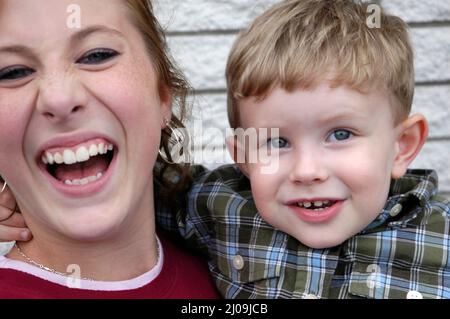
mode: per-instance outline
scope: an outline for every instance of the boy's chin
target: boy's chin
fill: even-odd
[[[334,247],[339,245],[343,243],[347,238],[343,236],[343,238],[331,238],[318,234],[320,235],[314,238],[304,238],[300,236],[294,236],[296,239],[304,245],[311,248],[316,249],[325,249]]]

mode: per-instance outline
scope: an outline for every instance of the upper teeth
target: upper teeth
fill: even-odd
[[[83,162],[87,161],[91,158],[99,154],[101,155],[113,150],[114,148],[113,144],[98,143],[100,144],[92,144],[88,147],[84,146],[79,147],[75,152],[70,149],[61,150],[62,154],[59,152],[51,153],[47,151],[41,158],[43,163],[52,165],[53,163],[59,164],[63,164],[69,165]]]
[[[310,208],[311,207],[314,205],[317,208],[323,207],[325,205],[329,205],[330,203],[329,199],[324,201],[317,201],[311,202],[307,201],[303,202],[299,202],[296,204],[300,207]]]

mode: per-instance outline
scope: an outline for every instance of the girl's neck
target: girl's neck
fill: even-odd
[[[129,245],[108,249],[90,247],[86,249],[76,250],[65,247],[63,251],[54,245],[46,245],[46,249],[41,249],[35,244],[34,240],[28,243],[19,243],[20,252],[15,246],[8,255],[8,258],[22,261],[38,267],[52,269],[54,273],[65,274],[69,275],[73,273],[73,269],[80,269],[80,278],[85,278],[98,281],[119,281],[131,279],[139,276],[148,271],[158,263],[158,247],[156,235],[153,240],[148,240],[146,246]],[[44,253],[48,249],[53,251],[51,257]]]
[[[35,237],[28,242],[19,243],[22,254],[14,247],[6,257],[30,263],[24,255],[36,263],[62,273],[71,273],[74,266],[81,271],[80,277],[101,281],[120,281],[134,278],[148,271],[157,264],[157,242],[155,230],[154,213],[147,210],[136,214],[133,219],[124,224],[118,231],[112,232],[109,236],[96,240],[83,241],[71,239],[50,231],[45,227],[40,227],[36,224],[29,227]]]

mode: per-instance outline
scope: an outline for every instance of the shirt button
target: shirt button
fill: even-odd
[[[407,293],[407,297],[405,298],[410,299],[423,299],[423,297],[421,293],[417,291],[412,290]]]
[[[394,217],[398,215],[401,211],[402,210],[402,206],[401,204],[397,204],[393,206],[389,213],[390,215],[390,216]]]
[[[318,297],[316,295],[312,294],[308,294],[306,295],[305,295],[303,299],[318,299]]]
[[[236,270],[240,270],[244,268],[244,260],[242,256],[238,254],[234,256],[233,261],[233,266]]]

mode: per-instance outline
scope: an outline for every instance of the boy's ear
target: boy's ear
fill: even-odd
[[[425,143],[428,136],[428,124],[424,116],[419,114],[416,114],[403,121],[399,126],[400,131],[396,143],[397,147],[396,154],[392,171],[391,176],[393,179],[397,179],[403,176],[411,162],[413,161]]]
[[[248,177],[249,177],[248,172],[248,167],[246,162],[245,149],[238,140],[236,136],[233,135],[226,138],[226,144],[231,157],[233,160],[238,166],[242,173]]]

